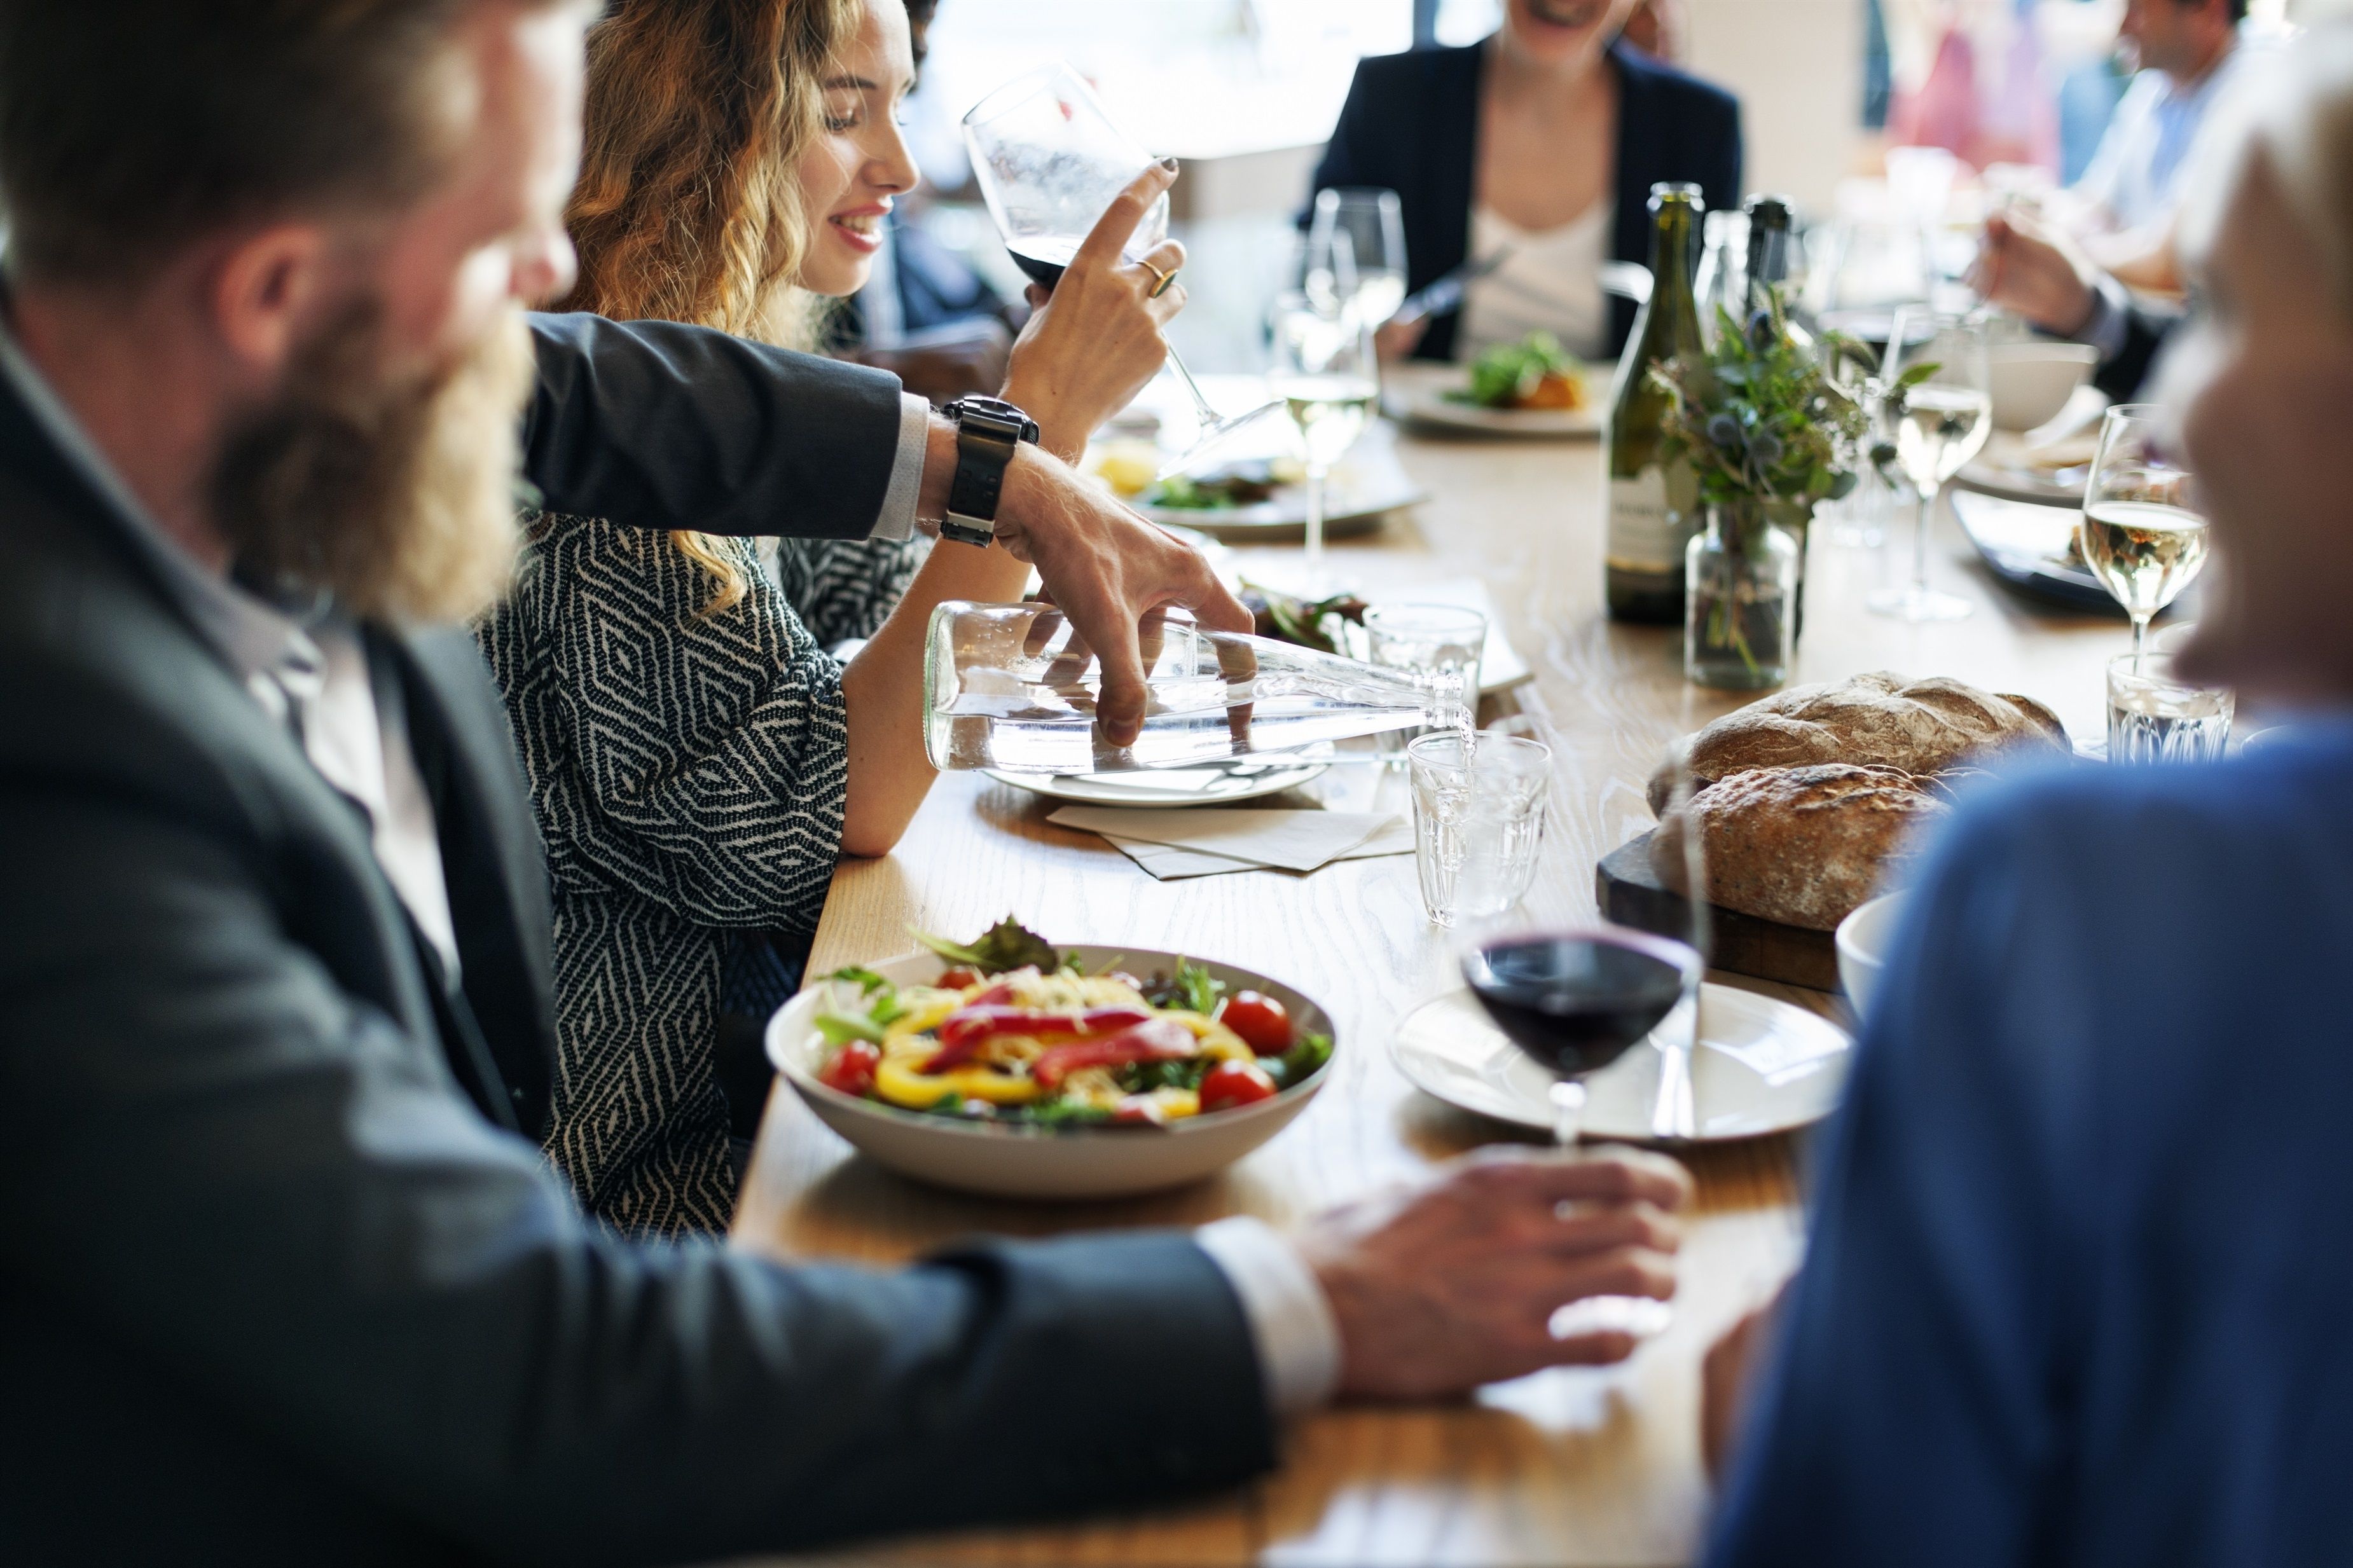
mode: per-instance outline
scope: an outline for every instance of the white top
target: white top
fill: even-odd
[[[2198,82],[2184,87],[2164,71],[2149,68],[2139,71],[2123,94],[2090,163],[2073,188],[2076,195],[2103,210],[2119,228],[2130,230],[2151,226],[2170,218],[2184,187],[2184,174],[2216,105],[2230,94],[2254,58],[2265,52],[2261,43],[2236,37],[2220,61]]]
[[[1497,344],[1518,342],[1535,331],[1550,331],[1572,355],[1588,359],[1600,357],[1607,344],[1609,309],[1599,279],[1612,231],[1610,203],[1599,199],[1571,222],[1537,234],[1524,230],[1481,205],[1472,211],[1471,257],[1482,259],[1508,246],[1512,253],[1500,268],[1467,286],[1457,356],[1466,360]]]

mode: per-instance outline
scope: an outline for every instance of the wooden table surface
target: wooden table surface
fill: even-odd
[[[1051,804],[975,774],[944,776],[893,856],[841,865],[817,939],[811,973],[908,950],[907,926],[962,934],[1010,911],[1053,939],[1186,951],[1270,972],[1320,1000],[1335,1017],[1342,1051],[1332,1084],[1295,1125],[1217,1180],[1163,1196],[1078,1207],[983,1200],[934,1192],[878,1170],[819,1124],[781,1082],[772,1098],[733,1229],[736,1243],[784,1255],[895,1262],[976,1230],[1022,1235],[1142,1225],[1188,1225],[1242,1211],[1279,1224],[1515,1131],[1451,1110],[1409,1086],[1388,1056],[1394,1027],[1417,1004],[1456,985],[1443,937],[1422,918],[1410,856],[1337,863],[1303,878],[1269,871],[1158,883],[1099,838],[1047,824]],[[1245,1491],[1161,1515],[893,1543],[838,1560],[939,1563],[1665,1564],[1692,1557],[1707,1507],[1695,1436],[1698,1361],[1710,1338],[1794,1267],[1800,1240],[1795,1138],[1768,1138],[1693,1152],[1701,1199],[1684,1247],[1674,1323],[1622,1368],[1540,1373],[1451,1407],[1332,1410],[1292,1433],[1282,1469]],[[1430,497],[1361,543],[1333,546],[1335,567],[1377,596],[1443,576],[1482,579],[1535,679],[1516,699],[1552,742],[1562,777],[1530,908],[1546,919],[1591,920],[1595,859],[1651,825],[1641,785],[1669,741],[1740,703],[1683,683],[1673,634],[1612,625],[1601,614],[1600,449],[1594,444],[1406,438],[1399,456]],[[2103,661],[2126,645],[2123,622],[2052,615],[2010,596],[1979,568],[1946,517],[1932,558],[1937,584],[1978,602],[1968,620],[1917,628],[1869,616],[1863,594],[1908,564],[1908,545],[1872,552],[1814,542],[1798,679],[1831,679],[1871,668],[1947,675],[2046,700],[2081,737],[2098,732]],[[1358,807],[1366,792],[1404,811],[1401,780],[1342,767],[1310,790]],[[1831,1012],[1829,996],[1715,975]],[[1245,552],[1248,568],[1277,571],[1296,551]]]

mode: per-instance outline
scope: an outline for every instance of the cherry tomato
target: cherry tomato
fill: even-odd
[[[1259,1056],[1277,1056],[1286,1053],[1293,1045],[1293,1030],[1286,1008],[1280,1001],[1251,990],[1244,990],[1229,999],[1219,1017]]]
[[[881,1054],[879,1046],[861,1040],[853,1040],[844,1044],[826,1064],[818,1076],[819,1082],[846,1094],[863,1097],[872,1089]]]
[[[953,990],[964,990],[980,983],[982,977],[974,970],[967,968],[954,968],[944,973],[936,983],[939,988]]]
[[[1252,1063],[1225,1061],[1211,1068],[1203,1078],[1198,1092],[1201,1112],[1240,1107],[1272,1098],[1279,1090],[1269,1072]]]

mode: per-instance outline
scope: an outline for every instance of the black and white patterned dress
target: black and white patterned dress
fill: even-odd
[[[823,647],[877,630],[922,560],[921,542],[778,541],[771,576],[754,541],[723,541],[749,583],[740,604],[706,618],[715,580],[661,532],[617,528],[599,520],[548,516],[533,521],[513,591],[478,627],[478,637],[506,698],[547,849],[553,881],[559,1060],[547,1152],[591,1212],[632,1231],[723,1229],[735,1200],[727,1105],[712,1068],[714,1029],[729,932],[751,928],[813,931],[838,855],[846,796],[846,723],[840,666]]]

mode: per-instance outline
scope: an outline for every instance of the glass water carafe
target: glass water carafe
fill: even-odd
[[[1324,742],[1419,726],[1462,727],[1468,721],[1463,676],[1458,671],[1420,672],[1383,668],[1258,637],[1208,630],[1178,609],[1154,613],[1141,628],[1148,695],[1142,732],[1130,747],[1111,746],[1094,726],[1099,664],[1060,610],[1043,604],[989,605],[951,600],[936,608],[929,624],[925,660],[926,750],[935,767],[1049,773],[1121,772],[1291,751]]]

